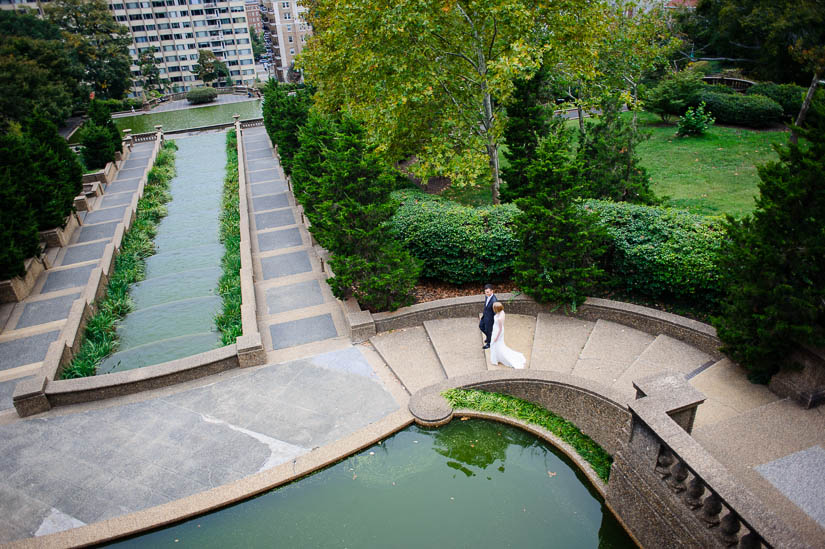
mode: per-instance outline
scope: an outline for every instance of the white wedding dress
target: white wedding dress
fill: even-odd
[[[502,311],[494,316],[494,324],[491,338],[492,340],[490,347],[490,360],[492,364],[499,364],[518,369],[525,369],[526,357],[521,353],[511,349],[504,343],[504,325],[505,313]]]

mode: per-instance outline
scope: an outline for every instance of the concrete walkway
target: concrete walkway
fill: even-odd
[[[10,409],[0,415],[0,542],[50,533],[147,508],[196,493],[277,466],[356,431],[406,407],[410,393],[449,377],[503,367],[490,365],[474,318],[443,319],[375,336],[368,343],[353,346],[347,338],[339,305],[332,297],[307,233],[299,221],[295,203],[262,127],[244,130],[259,328],[267,351],[268,365],[230,372],[165,389],[87,405],[56,409],[36,417],[21,419]],[[666,369],[682,373],[709,398],[700,408],[693,436],[812,546],[825,546],[825,516],[821,499],[825,452],[825,410],[804,410],[745,380],[742,371],[728,360],[716,360],[697,349],[663,335],[651,335],[607,321],[592,322],[556,315],[507,316],[507,344],[527,355],[529,368],[562,372],[599,382],[633,399],[632,380]],[[0,338],[6,372],[29,374],[37,367],[36,339],[17,341],[34,335],[46,340],[58,324],[41,323],[31,332],[19,320],[40,313],[21,305],[4,317],[10,330]],[[89,232],[59,257],[62,266],[73,270],[90,251],[78,247],[65,262],[70,248],[105,242],[105,220],[82,228],[94,227],[95,241]],[[33,302],[72,295],[72,285],[33,296]]]

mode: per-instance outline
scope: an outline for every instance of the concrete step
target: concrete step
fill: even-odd
[[[623,325],[599,319],[596,323],[573,369],[571,374],[596,381],[606,386],[612,386],[626,370],[630,367],[656,338],[648,334]]]
[[[561,315],[540,313],[537,318],[533,343],[529,368],[553,371],[570,374],[575,366],[580,354],[596,323]]]
[[[707,400],[699,407],[694,425],[695,429],[727,420],[753,409],[780,399],[766,387],[768,386],[754,384],[748,381],[743,368],[728,359],[722,359],[694,377],[689,381],[691,385],[706,395]]]
[[[536,319],[531,316],[524,315],[506,314],[504,334],[505,342],[508,347],[525,355],[526,361],[526,368],[531,368],[532,351],[536,328]],[[509,369],[511,368],[499,364],[495,365],[490,363],[490,352],[489,349],[485,351],[485,357],[488,369],[492,370]]]
[[[660,334],[616,381],[612,387],[630,398],[635,398],[635,390],[632,385],[634,381],[657,373],[664,370],[670,370],[687,375],[714,360],[711,356],[694,347],[665,335]]]
[[[471,317],[466,318],[453,318],[424,321],[423,326],[447,377],[454,377],[475,372],[486,371],[487,367],[481,341],[482,335],[478,327],[478,321]]]
[[[428,337],[425,330],[421,325],[411,328],[383,333],[373,337],[369,340],[408,392],[412,394],[423,388],[446,379],[445,373]]]

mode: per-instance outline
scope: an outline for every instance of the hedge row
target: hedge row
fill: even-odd
[[[723,294],[723,285],[718,266],[719,253],[725,234],[722,219],[698,215],[675,209],[590,200],[582,205],[596,214],[598,221],[607,231],[609,238],[609,251],[603,260],[605,270],[614,276],[613,286],[623,285],[623,289],[654,297],[667,297],[679,299],[689,299],[693,302],[714,303]]]
[[[595,215],[608,234],[608,253],[601,259],[602,266],[612,277],[611,286],[656,298],[663,297],[713,303],[721,296],[723,288],[718,269],[718,255],[725,233],[721,218],[712,218],[667,208],[594,200],[588,200],[581,205]],[[503,278],[509,274],[518,248],[513,221],[520,211],[512,204],[472,208],[413,190],[405,190],[392,193],[399,206],[391,221],[392,232],[408,251],[424,263],[423,276],[453,283],[484,282]]]
[[[807,90],[803,87],[792,84],[759,83],[750,87],[746,92],[747,95],[761,95],[771,99],[781,106],[785,118],[790,119],[795,119],[801,109],[802,104]]]
[[[713,115],[717,123],[737,125],[756,128],[769,127],[781,121],[783,114],[783,109],[778,103],[763,95],[722,94],[714,92],[705,92],[700,95],[700,102],[704,102],[708,111]]]
[[[512,227],[513,221],[519,210],[513,203],[499,206],[471,207],[465,206],[414,190],[404,190],[393,193],[393,199],[398,202],[398,208],[391,221],[392,233],[414,256],[423,261],[422,277],[442,280],[456,284],[500,280],[509,274],[518,246]]]

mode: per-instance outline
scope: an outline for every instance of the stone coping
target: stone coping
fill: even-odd
[[[413,417],[407,410],[401,409],[337,441],[310,451],[292,460],[262,472],[247,476],[234,482],[164,504],[92,524],[41,537],[28,538],[7,544],[8,549],[77,547],[104,543],[169,525],[231,505],[299,479],[311,473],[336,463],[347,457],[373,445],[413,423]]]
[[[629,303],[590,297],[571,315],[588,320],[602,319],[616,322],[653,335],[664,334],[687,343],[718,359],[722,357],[719,348],[721,344],[712,326],[681,316]],[[354,341],[363,341],[377,333],[420,325],[429,320],[473,316],[477,316],[481,309],[484,297],[479,295],[443,299],[411,305],[393,312],[371,313],[362,310],[350,299],[343,307]],[[558,310],[556,306],[538,303],[524,294],[496,294],[507,309],[515,314],[536,316],[540,313],[552,313]]]

